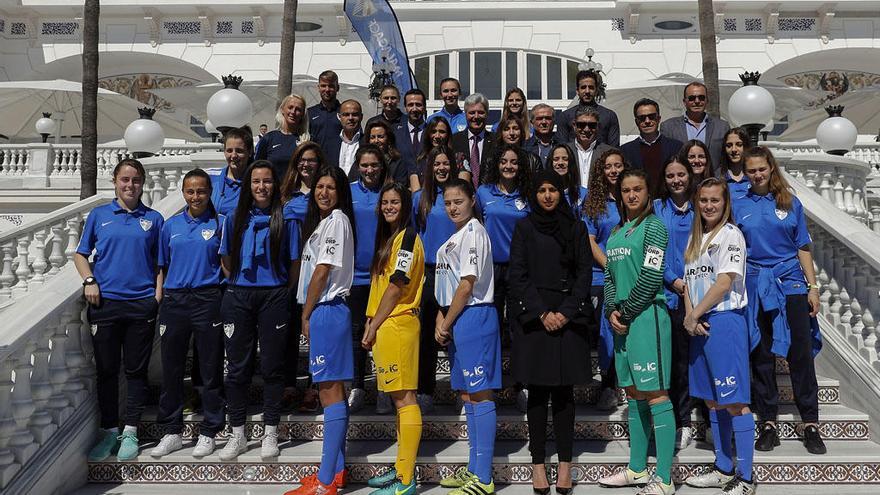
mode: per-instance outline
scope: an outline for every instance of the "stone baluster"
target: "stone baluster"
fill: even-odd
[[[164,189],[165,185],[162,176],[162,170],[152,170],[147,173],[152,179],[153,186],[150,192],[151,204],[155,205],[163,199],[164,195]]]
[[[31,271],[28,260],[28,252],[31,241],[31,233],[24,232],[17,240],[17,259],[18,263],[15,272],[17,280],[16,286],[12,286],[13,296],[19,296],[28,291],[28,284],[31,277]]]
[[[837,177],[833,179],[832,194],[832,201],[837,208],[842,211],[845,211],[845,207],[843,195],[843,190],[842,177],[838,175]]]
[[[94,351],[91,326],[87,321],[87,314],[86,305],[84,301],[77,306],[79,313],[79,329],[81,336],[80,343],[85,361],[85,365],[80,368],[84,383],[89,393],[95,393],[97,373],[95,366],[92,364],[94,359]]]
[[[830,173],[822,173],[818,193],[826,200],[833,203],[832,197],[833,191],[832,193],[831,177],[832,177]]]
[[[870,228],[876,233],[880,234],[880,204],[876,203],[870,206]]]
[[[0,271],[0,300],[12,298],[12,285],[15,280],[15,276],[12,268],[14,257],[14,241],[9,241],[1,246],[0,247],[0,252],[2,252],[2,271]]]
[[[72,260],[78,246],[80,234],[80,226],[81,220],[80,215],[75,215],[72,217],[67,219],[65,223],[66,225],[66,229],[67,241],[64,253],[65,261]]]
[[[12,414],[11,403],[11,394],[13,385],[12,378],[12,367],[11,360],[0,360],[0,489],[4,488],[10,482],[12,478],[20,469],[21,465],[16,462],[16,456],[10,445],[12,438],[16,432],[17,426]]]
[[[819,193],[818,186],[816,179],[818,174],[813,170],[808,170],[804,175],[804,182],[809,188],[815,192]]]
[[[40,227],[34,234],[34,241],[32,246],[34,251],[33,261],[32,262],[33,276],[29,283],[29,288],[32,289],[36,286],[43,284],[46,280],[45,273],[49,265],[46,255],[46,250],[45,243],[47,236],[46,228]]]
[[[61,426],[73,412],[70,400],[64,389],[65,383],[71,379],[71,373],[67,365],[66,355],[67,331],[67,326],[68,309],[64,310],[60,320],[47,327],[46,336],[51,342],[51,350],[48,360],[48,366],[49,380],[51,384],[51,394],[47,405],[55,424]]]
[[[855,217],[856,213],[856,208],[853,202],[853,183],[855,179],[852,175],[847,175],[843,177],[843,192],[842,190],[844,210],[851,216]]]
[[[50,229],[52,234],[50,254],[48,260],[51,267],[48,273],[49,276],[53,276],[59,272],[61,268],[67,261],[64,254],[63,249],[64,238],[63,223],[55,223]]]
[[[84,382],[87,371],[94,368],[86,360],[82,348],[82,331],[83,322],[81,316],[83,305],[80,299],[76,299],[67,306],[62,314],[62,325],[59,334],[67,334],[64,348],[66,368],[69,372],[69,378],[63,382],[63,390],[72,405],[76,407],[83,403],[87,396],[88,383]]]
[[[167,178],[168,184],[167,188],[162,189],[165,191],[163,199],[174,192],[179,189],[178,180],[182,178],[181,169],[177,168],[172,168],[167,170]]]
[[[35,408],[32,399],[30,387],[30,374],[32,367],[30,363],[31,357],[30,350],[26,348],[18,351],[17,356],[7,358],[14,370],[15,376],[13,389],[10,402],[13,417],[16,423],[17,427],[10,441],[10,445],[15,454],[17,461],[23,465],[31,458],[38,448],[35,438],[29,428],[29,423]]]
[[[42,445],[57,429],[48,408],[48,403],[52,393],[52,385],[49,378],[49,336],[44,328],[43,331],[38,333],[34,342],[33,360],[31,378],[31,393],[35,410],[31,417],[30,426],[31,430],[38,442]]]

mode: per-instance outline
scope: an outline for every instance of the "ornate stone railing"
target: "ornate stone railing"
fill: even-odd
[[[865,162],[871,166],[880,165],[880,143],[876,142],[869,138],[860,138],[851,152],[847,153],[844,157]],[[793,154],[804,155],[825,155],[825,152],[814,142],[790,142],[766,141],[760,143],[776,151],[785,151]]]
[[[869,209],[866,196],[867,188],[867,179],[872,170],[866,162],[846,157],[824,154],[792,154],[785,151],[777,151],[775,154],[781,164],[793,177],[842,211],[864,224],[871,226],[875,223],[880,229],[880,218],[875,218]]]

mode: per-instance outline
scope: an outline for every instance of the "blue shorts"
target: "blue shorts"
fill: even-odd
[[[482,305],[466,306],[457,319],[452,330],[453,341],[449,344],[451,384],[453,390],[460,390],[472,393],[501,388],[501,351],[497,311],[492,303]]]
[[[689,388],[691,397],[714,401],[723,405],[739,403],[750,404],[749,341],[744,310],[712,312],[704,318],[709,324],[709,336],[691,336],[689,355]]]
[[[344,381],[353,379],[354,371],[354,363],[352,341],[352,323],[351,312],[343,299],[338,298],[330,302],[319,303],[314,309],[309,319],[309,369],[314,382]]]

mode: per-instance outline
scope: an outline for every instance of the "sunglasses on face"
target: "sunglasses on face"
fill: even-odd
[[[636,116],[636,121],[640,122],[651,121],[656,121],[659,116],[659,114],[655,112],[656,113],[651,113],[649,114]]]
[[[585,128],[595,129],[599,126],[597,122],[576,122],[575,124],[576,128],[582,130]]]
[[[687,101],[689,102],[700,101],[705,101],[706,99],[706,95],[688,95],[687,97]]]

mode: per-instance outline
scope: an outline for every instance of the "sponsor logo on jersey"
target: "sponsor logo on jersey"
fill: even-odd
[[[445,250],[446,254],[448,254],[453,250],[456,248],[456,244],[453,242],[448,242],[446,245]]]
[[[408,272],[412,262],[414,256],[411,251],[407,251],[400,249],[397,254],[397,260],[395,265],[395,269],[404,272]]]
[[[141,227],[144,231],[149,231],[153,224],[153,222],[144,218],[139,219],[139,223]]]
[[[643,364],[641,363],[635,363],[632,365],[634,371],[657,371],[657,362],[647,362]]]
[[[377,370],[378,374],[392,373],[396,373],[399,371],[399,367],[396,363],[390,365],[387,370],[383,367],[377,367]]]
[[[645,258],[642,266],[658,270],[662,269],[661,268],[664,256],[664,251],[658,247],[652,246],[646,246],[645,253]]]
[[[714,272],[714,267],[710,265],[699,265],[699,266],[687,269],[686,277],[700,277],[713,274]]]
[[[326,359],[325,355],[319,355],[314,358],[315,359],[310,359],[310,362],[311,366],[321,365],[325,364],[326,360]]]
[[[732,387],[737,385],[737,381],[735,376],[726,376],[728,377],[716,378],[715,377],[714,382],[716,387]]]
[[[436,265],[436,272],[443,271],[451,270],[452,269],[450,263],[438,262]]]
[[[616,259],[614,260],[619,260],[631,255],[632,251],[629,247],[618,247],[614,248],[608,249],[607,256]]]
[[[525,209],[526,205],[525,201],[524,201],[520,198],[516,198],[514,202],[515,207],[519,210],[521,210]]]

